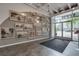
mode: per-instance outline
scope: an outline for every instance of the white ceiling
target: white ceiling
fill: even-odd
[[[59,13],[59,9],[62,10],[63,10],[62,13],[64,11],[68,11],[68,10],[72,9],[72,6],[77,4],[77,7],[79,7],[79,4],[75,3],[28,3],[28,5],[32,6],[34,8],[46,11],[47,12],[51,15],[55,15],[56,14],[61,13],[60,11]],[[67,10],[65,10],[65,8],[70,8]],[[75,7],[74,6],[74,8],[75,8]],[[58,13],[56,13],[56,12],[57,12]]]

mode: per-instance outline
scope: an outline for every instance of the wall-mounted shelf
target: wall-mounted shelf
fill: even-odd
[[[44,19],[37,15],[33,15],[29,13],[26,12],[25,14],[24,12],[25,16],[21,15],[21,13],[15,13],[17,12],[14,13],[12,12],[9,18],[10,19],[8,19],[1,24],[0,35],[1,33],[0,38],[1,38],[0,41],[0,47],[4,47],[18,44],[22,43],[26,42],[24,43],[29,42],[39,40],[42,38],[42,39],[45,38],[49,38],[49,34],[45,34],[48,33],[49,33],[49,30],[48,32],[46,27],[50,24],[46,21],[45,20],[47,19]],[[45,24],[42,23],[46,22],[45,23]],[[44,31],[43,29],[44,27]]]

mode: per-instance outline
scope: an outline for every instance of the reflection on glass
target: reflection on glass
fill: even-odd
[[[75,31],[79,30],[79,10],[75,10],[67,13],[64,13],[65,14],[58,15],[52,18],[54,18],[54,22],[56,26],[55,27],[56,30],[55,30],[55,34],[56,36],[60,36],[60,37],[67,37],[67,38],[71,38],[72,37],[73,40],[78,41],[78,34],[75,34]],[[71,32],[71,30],[73,31]],[[73,35],[71,36],[71,35]],[[61,23],[61,24],[60,24]],[[72,33],[72,34],[71,34]]]
[[[73,40],[78,41],[78,35],[76,34],[75,33],[76,30],[79,30],[79,17],[73,17]]]
[[[61,22],[62,17],[60,16],[56,16],[55,18],[55,22]]]
[[[71,38],[71,22],[67,22],[63,23],[63,37],[66,37]]]

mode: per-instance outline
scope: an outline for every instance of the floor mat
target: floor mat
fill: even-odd
[[[41,43],[43,45],[55,50],[61,53],[63,53],[63,52],[69,43],[71,41],[66,41],[58,39],[55,39],[51,40]]]

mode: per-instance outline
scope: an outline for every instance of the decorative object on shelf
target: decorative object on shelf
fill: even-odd
[[[14,16],[19,15],[17,13],[13,12],[11,12],[11,17],[16,17]]]
[[[1,28],[1,38],[5,38],[6,31],[4,30],[6,29]]]
[[[29,29],[26,27],[24,27],[24,29]]]
[[[20,17],[16,18],[20,21],[21,20]]]
[[[19,28],[23,28],[24,27],[23,23],[16,22],[15,25],[15,27]]]
[[[31,36],[35,37],[39,35],[39,36],[43,34],[41,33],[48,33],[50,32],[46,30],[49,30],[47,29],[49,26],[49,21],[48,17],[47,17],[43,15],[39,15],[38,13],[34,12],[20,12],[22,13],[18,12],[14,12],[14,11],[10,14],[12,14],[10,18],[13,22],[14,20],[15,25],[14,29],[15,29],[17,37],[18,38],[25,37],[29,36],[27,37],[33,37]],[[27,32],[27,33],[26,34],[26,32]]]
[[[19,27],[22,28],[24,27],[23,24],[20,24]]]
[[[33,28],[32,24],[24,24],[24,28],[31,29]]]
[[[16,25],[16,27],[19,27],[19,25]]]
[[[20,34],[18,34],[17,37],[20,38],[23,36]]]
[[[14,28],[9,28],[9,32],[13,35],[14,31]]]

